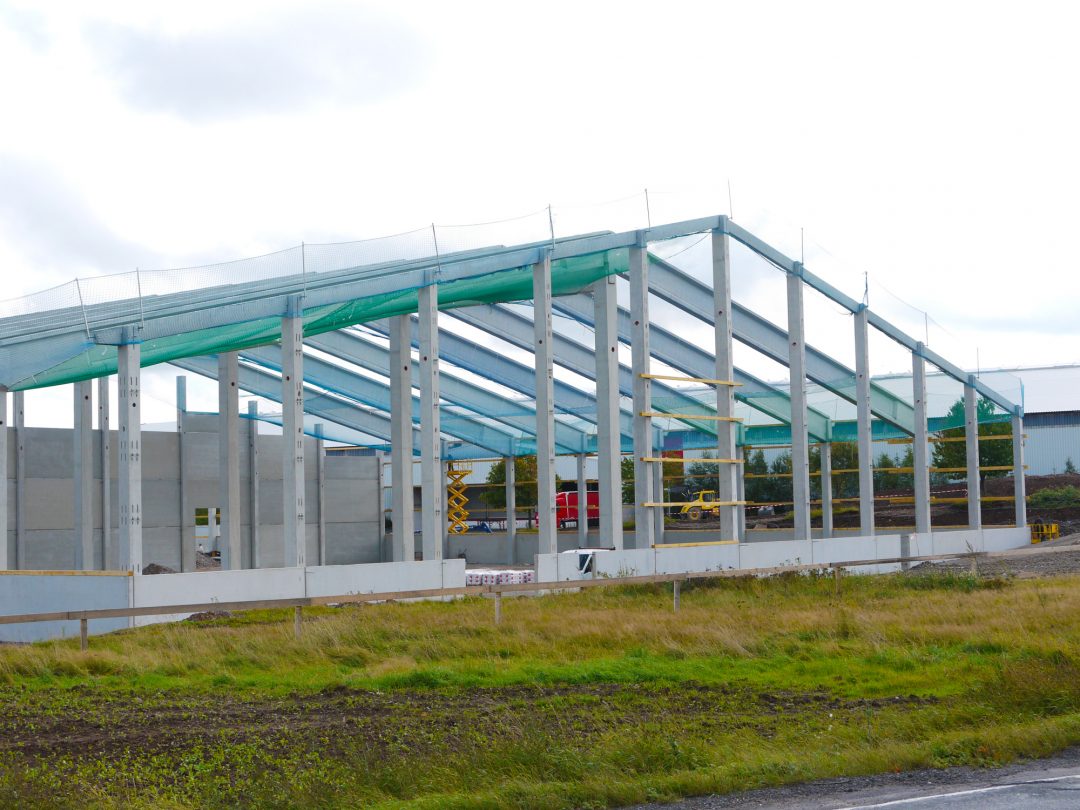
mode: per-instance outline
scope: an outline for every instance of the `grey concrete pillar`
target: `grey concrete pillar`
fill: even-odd
[[[100,437],[99,448],[101,476],[100,506],[102,533],[102,567],[107,570],[117,570],[120,564],[112,529],[111,492],[112,488],[111,439],[111,425],[109,376],[98,378],[98,425]]]
[[[721,381],[732,381],[734,376],[734,367],[732,339],[730,249],[728,234],[715,229],[712,234],[713,315],[714,319],[715,377]],[[737,459],[737,424],[731,420],[735,412],[734,390],[731,385],[716,384],[716,414],[722,419],[716,423],[718,459]],[[718,481],[717,501],[724,502],[739,501],[737,479],[740,471],[735,464],[722,462],[717,465]],[[738,517],[744,506],[720,506],[721,540],[738,539]]]
[[[832,483],[832,451],[830,442],[826,441],[820,445],[820,483],[822,507],[822,538],[829,538],[833,536],[834,530],[833,496]]]
[[[619,413],[618,354],[616,277],[612,275],[601,279],[593,284],[596,370],[598,494],[600,527],[598,546],[621,550],[623,545],[621,481],[621,439]]]
[[[913,448],[913,471],[915,518],[916,533],[925,534],[931,531],[928,425],[928,416],[926,386],[926,365],[920,351],[922,347],[920,343],[917,351],[912,354],[914,423]]]
[[[517,516],[516,501],[516,459],[512,457],[504,458],[505,481],[506,520],[508,544],[507,563],[513,566],[516,562],[516,520]]]
[[[787,293],[790,393],[792,416],[791,425],[794,516],[793,539],[798,540],[807,540],[811,538],[810,523],[809,470],[809,443],[807,425],[807,407],[805,387],[806,373],[803,292],[801,275],[791,272],[787,277]]]
[[[655,463],[642,460],[655,457],[653,442],[652,404],[651,379],[646,376],[650,373],[648,251],[643,242],[629,250],[630,311],[631,317],[631,347],[633,382],[633,443],[635,548],[651,548],[655,542],[655,527],[652,511],[661,507],[648,507],[644,505],[652,500]]]
[[[9,433],[8,404],[8,390],[0,385],[0,570],[10,570],[8,527],[9,520],[8,507],[8,437]]]
[[[743,464],[739,465],[737,472],[737,500],[744,503],[747,499],[746,494],[745,467],[748,454],[747,447],[740,448],[739,457],[743,460]],[[745,542],[747,537],[746,530],[746,507],[745,504],[738,506],[737,517],[737,529],[738,533],[737,538],[740,542]]]
[[[966,460],[968,488],[968,521],[970,529],[982,528],[981,507],[981,486],[979,464],[978,414],[977,409],[978,398],[972,375],[964,388],[965,430]]]
[[[441,450],[441,457],[442,459],[440,467],[444,501],[444,507],[449,496],[448,490],[449,478],[449,462],[445,460],[446,452],[445,445]],[[441,524],[441,546],[440,559],[444,559],[449,557],[449,516],[447,507],[447,513],[446,517]]]
[[[1018,527],[1027,526],[1026,495],[1024,457],[1023,418],[1018,406],[1012,417],[1012,434],[1014,490],[1015,504],[1015,522]]]
[[[74,570],[94,570],[94,562],[93,453],[93,420],[92,381],[81,381],[73,384],[74,426],[73,432],[74,454],[73,485],[74,489],[73,510],[74,541],[73,546]]]
[[[576,456],[577,498],[577,543],[579,548],[588,547],[588,489],[586,473],[586,456],[583,452]]]
[[[179,556],[182,573],[196,571],[195,513],[191,498],[190,484],[188,480],[190,463],[188,443],[186,377],[179,374],[175,379],[178,443],[178,479],[180,543]]]
[[[242,556],[239,451],[239,419],[238,356],[236,352],[218,354],[219,446],[219,501],[221,512],[221,566],[223,570],[239,569],[243,567]]]
[[[208,526],[206,550],[208,554],[216,548],[220,554],[221,548],[220,541],[220,530],[219,509],[216,507],[208,507],[207,514],[207,528]]]
[[[557,554],[557,531],[554,423],[553,362],[551,298],[551,257],[546,255],[543,260],[533,265],[534,332],[536,430],[538,545],[538,554]]]
[[[142,530],[143,523],[141,445],[141,347],[130,334],[125,334],[125,340],[133,341],[118,346],[118,496],[119,504],[118,535],[121,566],[137,575],[141,574],[143,563]]]
[[[868,310],[864,305],[854,316],[856,383],[858,465],[860,525],[860,535],[871,537],[874,533],[874,469],[870,380],[868,334]]]
[[[259,465],[258,428],[258,404],[253,400],[248,402],[249,491],[250,524],[249,531],[249,551],[250,567],[256,569],[261,567],[262,561],[260,537]]]
[[[657,464],[653,476],[653,492],[652,499],[656,504],[665,502],[664,467],[662,462]],[[664,543],[665,527],[665,507],[659,506],[652,509],[652,518],[654,525],[654,544],[658,545]],[[661,458],[663,456],[664,438],[665,433],[661,430],[658,452]]]
[[[390,329],[391,462],[392,494],[392,531],[391,560],[396,561],[411,561],[415,560],[414,535],[413,447],[411,331],[410,316],[404,315],[390,318]]]
[[[301,296],[294,296],[289,299],[288,309],[282,321],[282,336],[281,357],[282,361],[283,451],[283,510],[284,566],[306,566],[306,523],[304,407],[303,370],[303,305]]]
[[[16,446],[15,493],[15,569],[25,570],[27,566],[27,547],[26,532],[27,514],[26,479],[27,467],[26,462],[25,395],[21,390],[12,395],[12,418],[15,429],[14,437]]]
[[[317,423],[314,427],[316,436],[317,494],[318,523],[317,532],[318,566],[326,565],[326,532],[325,509],[325,497],[324,493],[326,480],[325,469],[325,445],[324,436],[325,428],[323,423]]]
[[[442,474],[441,431],[439,400],[438,287],[434,283],[420,288],[418,296],[419,342],[419,378],[421,394],[421,527],[423,560],[442,559],[443,524],[446,520],[445,512],[446,482]]]

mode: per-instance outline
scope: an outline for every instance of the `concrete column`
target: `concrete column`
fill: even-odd
[[[981,486],[979,466],[979,443],[978,432],[977,393],[974,387],[974,377],[969,377],[969,383],[964,386],[966,465],[968,485],[968,520],[970,529],[982,528],[981,509]]]
[[[664,522],[665,512],[665,507],[656,507],[651,510],[654,527],[654,544],[658,545],[664,543],[665,526]],[[664,503],[664,463],[658,463],[653,475],[653,493],[652,498],[655,503]],[[664,444],[663,437],[665,433],[661,432],[658,452],[662,458]]]
[[[820,445],[820,481],[822,508],[822,538],[831,538],[834,533],[832,475],[832,451],[830,442],[826,441]]]
[[[1014,494],[1015,500],[1015,522],[1018,527],[1027,526],[1026,494],[1024,460],[1023,418],[1018,407],[1012,417]]]
[[[557,518],[555,502],[556,481],[555,468],[554,415],[552,325],[551,302],[551,268],[550,255],[533,265],[534,331],[536,429],[538,554],[557,554]]]
[[[631,346],[633,381],[633,411],[635,530],[635,548],[651,548],[655,542],[655,528],[652,511],[661,507],[647,507],[643,505],[652,500],[655,463],[641,460],[654,455],[652,417],[644,415],[652,412],[651,379],[644,376],[650,373],[648,252],[645,244],[639,244],[629,250],[630,309],[631,317]]]
[[[26,507],[26,459],[25,442],[26,438],[25,419],[25,394],[21,391],[13,392],[13,420],[15,428],[16,457],[15,528],[16,533],[15,554],[15,569],[24,571],[27,566],[26,521],[27,514]]]
[[[179,555],[182,572],[192,572],[196,570],[195,518],[188,479],[188,474],[190,465],[189,452],[187,445],[187,415],[186,377],[179,374],[176,378],[176,408],[177,412],[179,491],[180,537]]]
[[[792,449],[792,470],[794,513],[794,526],[793,539],[798,540],[811,539],[810,523],[809,462],[807,419],[807,406],[805,388],[806,373],[803,292],[801,275],[790,273],[787,277],[787,295],[789,346],[790,395],[792,415],[791,427]]]
[[[119,555],[122,567],[141,575],[143,563],[142,532],[143,521],[141,447],[141,345],[130,341],[118,347],[118,450],[119,465],[118,484],[119,516],[118,525]],[[131,335],[125,334],[125,340],[131,340]]]
[[[239,569],[243,567],[242,559],[239,452],[239,419],[238,356],[236,352],[218,354],[219,444],[219,501],[221,512],[221,566],[223,570]]]
[[[73,481],[74,490],[73,511],[73,544],[74,570],[92,570],[94,566],[93,476],[93,432],[92,428],[93,410],[92,392],[93,386],[91,381],[81,381],[73,385],[74,422],[73,437],[74,462]]]
[[[599,517],[600,521],[598,546],[623,550],[621,479],[621,440],[619,412],[617,311],[616,277],[612,275],[601,279],[593,284],[595,337],[597,420]]]
[[[913,380],[914,431],[913,439],[913,472],[916,533],[929,533],[931,529],[928,430],[928,417],[926,387],[926,373],[925,360],[917,350],[912,356]]]
[[[418,295],[419,339],[419,376],[421,395],[421,494],[422,503],[421,525],[423,560],[442,559],[443,525],[446,519],[444,508],[446,489],[442,469],[439,400],[438,289],[435,283],[420,288]]]
[[[282,321],[282,340],[283,470],[283,507],[284,565],[302,567],[306,566],[306,513],[305,492],[303,354],[303,313],[301,296],[292,296],[289,301],[288,310]]]
[[[715,375],[718,380],[731,381],[734,376],[733,348],[732,341],[730,247],[728,234],[715,229],[712,234],[713,301],[715,361]],[[736,479],[740,472],[734,464],[720,462],[718,466],[718,485],[717,500],[723,502],[739,501]],[[719,459],[735,459],[737,455],[737,424],[731,421],[717,421],[717,447]],[[721,539],[726,540],[738,539],[738,515],[745,510],[741,505],[719,508],[721,523]],[[716,411],[718,416],[730,419],[734,416],[734,389],[728,385],[716,385]]]
[[[874,532],[874,501],[872,421],[872,415],[870,407],[870,381],[868,335],[868,310],[864,305],[854,316],[854,326],[856,369],[857,430],[860,525],[860,533],[864,536],[872,536]]]
[[[318,566],[326,565],[326,533],[325,510],[325,460],[324,423],[318,423],[314,426],[316,435],[317,489],[318,525],[317,530]]]
[[[256,401],[252,400],[248,404],[249,482],[249,496],[250,518],[249,551],[250,567],[254,569],[260,568],[262,563],[260,537],[259,468],[258,433],[258,406]]]
[[[411,325],[409,315],[391,317],[390,327],[391,464],[392,492],[392,531],[391,560],[396,561],[413,561],[415,557],[414,539],[413,434],[411,373]]]
[[[737,471],[737,500],[744,503],[746,499],[745,465],[749,451],[744,447],[739,450],[739,457],[745,462],[740,465]],[[746,509],[745,505],[740,505],[737,510],[737,539],[741,542],[746,542]]]
[[[220,554],[221,548],[219,541],[220,535],[219,509],[216,507],[208,507],[207,514],[207,541],[206,552],[210,554],[216,547]]]
[[[586,455],[582,453],[576,456],[577,498],[577,524],[578,548],[588,547],[588,489],[586,471]]]
[[[508,457],[504,459],[505,471],[505,491],[508,546],[507,561],[508,565],[514,565],[516,561],[516,477],[515,458]]]
[[[6,387],[0,386],[0,570],[10,570],[10,564],[8,529],[8,449],[9,422],[8,413],[8,392]]]
[[[444,559],[449,557],[449,514],[441,523],[441,547],[440,558]],[[449,463],[445,458],[446,454],[444,446],[440,457],[443,459],[440,464],[442,488],[444,498],[448,498],[449,470]]]
[[[101,477],[101,493],[100,506],[102,533],[102,567],[106,570],[116,570],[119,566],[116,544],[113,539],[112,528],[111,495],[112,484],[111,451],[111,426],[109,376],[98,378],[98,423],[100,438],[99,444]]]

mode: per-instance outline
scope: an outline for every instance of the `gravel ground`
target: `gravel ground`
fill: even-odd
[[[1007,558],[978,559],[977,563],[979,575],[1010,577],[1038,577],[1080,573],[1080,532],[1032,547],[1023,553]],[[971,571],[971,561],[964,559],[937,562],[926,562],[913,567],[909,573],[913,575],[924,573],[967,573]]]

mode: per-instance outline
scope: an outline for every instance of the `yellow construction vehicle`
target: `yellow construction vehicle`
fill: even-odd
[[[677,517],[694,521],[699,521],[704,514],[715,518],[718,514],[719,507],[716,501],[716,490],[701,490],[689,501],[683,504],[679,510]]]

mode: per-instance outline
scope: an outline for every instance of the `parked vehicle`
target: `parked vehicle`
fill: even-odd
[[[681,507],[677,515],[681,519],[688,519],[692,521],[698,521],[704,516],[717,517],[719,508],[716,502],[716,490],[701,490],[690,500]]]
[[[563,529],[570,525],[578,526],[578,493],[574,491],[556,493],[556,520],[558,528]],[[599,493],[590,490],[587,494],[586,505],[587,519],[590,525],[599,525]]]

